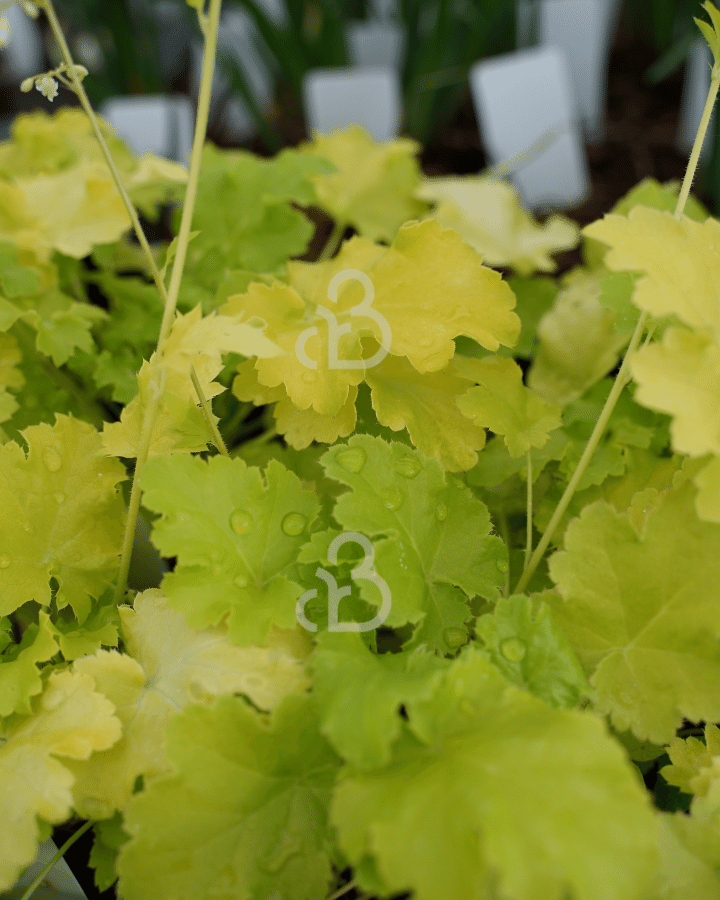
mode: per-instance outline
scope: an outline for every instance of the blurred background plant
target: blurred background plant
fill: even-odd
[[[644,81],[651,86],[664,81],[688,61],[694,45],[699,44],[702,53],[706,53],[709,65],[711,61],[693,18],[707,19],[701,8],[700,0],[624,0],[625,11],[632,26],[644,32],[654,45],[659,58],[644,72]],[[707,152],[699,169],[695,191],[705,199],[713,215],[720,216],[720,116],[713,112],[705,148]],[[717,0],[713,0],[716,6],[720,5]]]
[[[218,52],[218,68],[224,77],[210,122],[209,137],[222,146],[245,146],[262,154],[274,153],[307,137],[302,101],[302,79],[310,69],[349,65],[352,58],[348,27],[361,22],[399,30],[405,40],[399,65],[404,113],[401,133],[418,140],[426,148],[439,138],[446,150],[449,141],[460,146],[463,130],[468,165],[474,165],[481,151],[468,90],[468,71],[477,60],[536,44],[539,0],[531,0],[530,30],[519,36],[515,0],[224,0],[225,42]],[[91,71],[85,85],[94,106],[116,96],[181,93],[193,98],[193,54],[201,40],[195,12],[182,0],[56,0],[56,9],[77,59]],[[700,0],[622,0],[623,25],[654,54],[644,62],[643,82],[650,88],[674,84],[700,36],[692,17],[703,17]],[[717,215],[720,211],[720,117],[715,116],[696,188]],[[10,115],[40,105],[41,98],[7,89],[0,100],[0,116],[5,115],[4,131]],[[225,130],[230,105],[242,103],[248,131],[259,136],[247,138]],[[48,67],[58,63],[57,51],[42,16]],[[76,101],[61,91],[55,106]],[[19,79],[5,70],[5,83],[13,86]],[[264,77],[267,86],[257,88]]]
[[[87,67],[92,76],[84,85],[94,107],[113,96],[160,93],[168,88],[162,76],[158,49],[163,40],[158,20],[147,3],[131,4],[123,0],[61,0],[56,5],[56,11],[77,61]],[[61,60],[51,33],[46,32],[46,53],[54,66]]]

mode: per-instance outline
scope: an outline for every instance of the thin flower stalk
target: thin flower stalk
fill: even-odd
[[[524,590],[543,556],[562,517],[566,510],[600,440],[622,390],[631,379],[629,364],[636,350],[648,319],[648,311],[643,311],[638,320],[620,369],[586,447],[574,473],[544,533],[514,589],[514,593],[520,593]],[[700,153],[720,85],[720,66],[717,61],[712,71],[711,83],[703,113],[686,171],[674,213],[674,218],[679,221],[682,217],[696,169]]]

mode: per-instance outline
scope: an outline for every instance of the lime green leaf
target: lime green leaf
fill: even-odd
[[[85,675],[65,671],[50,674],[44,691],[34,704],[34,713],[27,717],[13,717],[0,725],[0,783],[4,786],[0,801],[0,818],[4,822],[0,853],[0,891],[11,888],[21,873],[35,858],[40,833],[37,816],[57,825],[69,817],[73,805],[71,772],[56,757],[72,760],[86,760],[93,752],[110,747],[121,735],[121,724],[114,714],[113,704],[105,697],[95,692],[93,679]]]
[[[202,318],[200,306],[185,315],[178,314],[164,347],[163,362],[166,372],[164,393],[160,401],[159,412],[152,433],[149,456],[164,455],[175,449],[194,451],[204,450],[211,435],[198,408],[199,402],[190,372],[194,367],[205,397],[209,400],[225,389],[213,379],[222,371],[222,354],[232,352],[248,355],[275,356],[280,352],[278,347],[262,333],[262,329],[240,321],[240,317],[211,314]],[[107,454],[125,457],[136,457],[139,452],[143,420],[148,401],[153,358],[144,363],[137,377],[141,392],[124,408],[119,422],[106,424],[103,433],[103,443]],[[187,418],[187,428],[181,425]]]
[[[624,272],[609,274],[601,278],[599,283],[601,292],[598,299],[602,306],[615,312],[616,316],[615,326],[618,334],[632,334],[640,316],[640,312],[632,301],[635,286],[639,276]]]
[[[303,490],[297,476],[272,459],[263,478],[258,468],[248,468],[240,458],[214,457],[206,461],[178,454],[172,457],[160,457],[146,463],[140,478],[146,507],[163,515],[154,523],[152,540],[164,556],[178,556],[176,571],[163,577],[163,588],[173,608],[184,612],[191,627],[214,625],[229,614],[228,626],[230,639],[241,645],[264,643],[272,623],[282,628],[295,626],[295,602],[303,589],[283,574],[296,559],[298,548],[308,540],[309,527],[320,509],[316,495]],[[285,521],[291,515],[302,521],[302,529],[291,528]]]
[[[684,328],[671,327],[666,330],[661,343],[654,343],[641,348],[631,360],[631,373],[639,385],[634,395],[637,402],[652,409],[659,410],[674,416],[670,427],[673,449],[679,453],[692,456],[700,456],[707,453],[720,454],[720,390],[720,350],[717,339],[710,334],[708,329],[694,331]]]
[[[100,437],[91,425],[71,417],[57,416],[54,427],[46,423],[26,428],[23,435],[30,448],[27,458],[18,443],[10,442],[0,448],[0,501],[4,513],[0,520],[0,613],[6,614],[33,599],[45,607],[51,602],[50,577],[60,584],[55,598],[58,609],[71,605],[80,622],[85,620],[90,610],[90,597],[99,597],[117,569],[124,519],[124,502],[115,485],[127,476],[119,461],[100,457]]]
[[[129,900],[152,894],[158,900],[195,900],[200,897],[251,897],[260,900],[316,900],[327,895],[333,873],[328,852],[328,807],[339,761],[319,732],[313,698],[290,694],[267,721],[238,697],[219,697],[210,709],[191,705],[169,723],[167,731],[168,755],[176,773],[150,785],[130,801],[124,827],[133,837],[121,848],[118,860],[119,892]]]
[[[362,126],[356,124],[329,134],[319,134],[310,142],[300,145],[300,150],[310,156],[330,161],[336,169],[336,173],[315,175],[312,180],[319,198],[314,202],[339,223],[352,225],[360,235],[373,241],[393,242],[400,227],[410,220],[419,219],[428,208],[428,204],[415,199],[414,193],[420,183],[421,171],[415,156],[420,148],[419,143],[403,137],[379,145]]]
[[[701,223],[684,216],[679,222],[669,212],[636,206],[625,216],[611,214],[585,227],[584,233],[600,240],[611,248],[605,256],[605,265],[613,271],[636,271],[642,273],[633,295],[633,303],[657,318],[673,314],[690,327],[710,327],[716,336],[720,335],[720,314],[716,300],[720,284],[720,223],[712,217]],[[682,265],[668,263],[682,259]]]
[[[558,215],[550,216],[542,226],[537,224],[520,201],[517,190],[510,184],[484,175],[476,176],[429,178],[424,181],[415,194],[422,199],[434,201],[437,205],[431,215],[445,228],[452,228],[483,257],[483,264],[494,267],[509,266],[522,276],[527,276],[538,270],[545,272],[554,271],[557,267],[549,254],[577,246],[579,234],[577,226],[567,218]]]
[[[412,637],[412,646],[426,642],[428,648],[443,653],[456,651],[457,630],[465,631],[464,622],[471,617],[467,599],[478,595],[495,602],[499,597],[499,587],[505,581],[499,565],[507,561],[507,549],[500,538],[492,534],[488,507],[474,498],[469,490],[453,479],[449,483],[439,463],[399,443],[390,444],[368,435],[355,435],[346,444],[328,451],[321,460],[328,476],[353,488],[339,498],[332,515],[345,531],[356,531],[372,540],[376,569],[391,589],[391,606],[386,626],[421,623]],[[374,585],[370,591],[364,578],[358,582],[361,596],[378,607],[380,590]]]
[[[715,66],[713,69],[713,76],[716,76],[716,71],[720,65],[720,12],[714,4],[706,0],[702,7],[710,17],[712,25],[710,26],[704,21],[693,17],[695,23],[702,32],[708,43],[713,55]]]
[[[373,402],[382,423],[396,430],[409,426],[414,441],[438,456],[441,444],[455,468],[470,467],[475,460],[474,450],[485,442],[482,434],[457,414],[452,383],[428,382],[430,396],[403,358],[420,374],[441,372],[454,356],[454,338],[464,333],[495,352],[500,344],[513,345],[521,324],[512,309],[515,299],[498,274],[482,266],[478,255],[455,234],[431,220],[402,227],[392,247],[386,249],[361,238],[351,238],[333,260],[321,263],[288,262],[288,284],[251,284],[247,293],[230,298],[220,313],[258,317],[267,322],[266,335],[286,352],[284,356],[255,362],[257,389],[253,386],[247,366],[233,389],[238,397],[263,403],[286,400],[283,393],[271,393],[283,387],[291,404],[303,413],[310,408],[322,418],[310,420],[315,427],[298,428],[285,401],[283,413],[295,430],[294,447],[301,448],[313,440],[332,440],[351,431],[355,423],[350,393],[364,378],[375,388]],[[337,347],[340,361],[360,361],[368,351],[375,356],[374,343],[386,340],[379,322],[383,319],[389,333],[389,354],[377,365],[364,368],[330,368],[328,324],[317,308],[327,305],[330,280],[349,269],[367,274],[373,289],[372,306],[376,318],[361,317],[354,333],[342,334]],[[341,284],[334,314],[341,327],[352,323],[351,310],[369,298],[361,281],[350,278]],[[428,434],[425,422],[442,411],[453,429],[449,435]],[[461,436],[461,448],[453,455],[448,445]],[[342,431],[335,426],[333,438],[331,423],[341,413]],[[448,265],[456,272],[450,288],[447,279]],[[301,357],[298,346],[310,361],[318,364],[314,370]]]
[[[477,650],[470,648],[452,663],[429,699],[410,700],[407,705],[408,719],[388,767],[371,772],[349,771],[335,789],[330,818],[338,830],[340,846],[353,866],[372,859],[386,895],[410,890],[418,900],[448,900],[468,896],[504,896],[519,900],[553,900],[571,893],[578,900],[638,900],[645,897],[657,864],[656,827],[651,803],[621,750],[597,717],[570,710],[551,710],[544,702],[511,686]]]
[[[487,427],[495,433],[503,435],[511,457],[523,455],[532,446],[540,448],[545,444],[551,431],[562,426],[561,407],[546,403],[543,399],[524,386],[522,369],[514,361],[497,356],[492,356],[479,361],[473,366],[473,374],[480,384],[467,390],[463,395],[456,398],[458,408],[478,426]]]
[[[0,182],[0,240],[13,242],[21,249],[33,250],[43,262],[49,260],[54,249],[77,259],[85,257],[97,243],[107,243],[118,239],[132,225],[128,213],[106,166],[95,163],[85,163],[77,168],[50,175],[38,175],[32,178],[16,178],[13,183]]]
[[[505,677],[514,684],[529,691],[555,708],[574,707],[582,697],[591,697],[593,692],[566,636],[552,620],[549,607],[542,602],[536,605],[534,617],[532,600],[523,595],[513,595],[499,600],[493,613],[480,616],[475,625],[476,633],[485,643],[489,658]]]
[[[65,660],[71,661],[83,656],[92,654],[103,645],[116,647],[118,643],[118,627],[120,622],[116,604],[114,602],[114,591],[110,588],[105,594],[93,607],[90,613],[80,626],[73,614],[68,614],[67,608],[59,613],[49,624],[49,628],[57,640]]]
[[[544,314],[551,308],[560,287],[555,279],[545,276],[537,276],[526,278],[512,275],[505,280],[516,296],[517,300],[516,312],[521,320],[522,325],[520,337],[510,352],[502,346],[498,351],[502,356],[511,353],[515,357],[532,358],[534,354],[538,324]]]
[[[64,171],[82,162],[97,162],[109,173],[106,161],[89,119],[82,109],[65,107],[50,113],[40,109],[33,112],[16,116],[11,123],[11,140],[0,143],[0,177],[11,180],[19,176],[27,177]],[[117,136],[105,120],[100,117],[99,124],[114,160],[123,175],[129,173],[136,165],[134,155]]]
[[[14,397],[8,392],[7,388],[11,388],[16,391],[24,386],[25,379],[18,365],[22,359],[22,354],[15,339],[12,335],[0,333],[0,422],[7,421],[19,407]]]
[[[565,285],[556,297],[552,307],[541,319],[537,329],[540,345],[527,377],[527,386],[550,403],[564,405],[580,397],[592,386],[611,371],[617,363],[622,350],[629,341],[629,336],[616,330],[616,313],[600,304],[600,276],[579,272],[571,279],[566,279]]]
[[[161,591],[152,589],[135,596],[135,608],[119,607],[127,655],[102,650],[74,662],[74,670],[92,675],[98,687],[115,705],[117,714],[123,725],[123,736],[112,748],[81,763],[69,764],[77,779],[73,788],[75,807],[89,817],[107,817],[116,809],[125,810],[138,775],[143,775],[146,783],[170,771],[164,741],[166,723],[181,709],[191,703],[209,703],[219,694],[242,692],[260,709],[273,709],[289,691],[303,691],[309,684],[301,668],[309,647],[291,633],[273,630],[265,647],[238,647],[229,642],[226,628],[212,628],[197,632],[188,627],[183,615],[170,609]]]
[[[448,472],[460,472],[472,467],[478,459],[477,451],[485,446],[485,432],[460,411],[457,401],[474,382],[474,370],[467,368],[462,359],[452,359],[443,371],[420,374],[405,357],[388,356],[378,365],[367,371],[366,380],[371,389],[372,407],[379,423],[395,431],[406,429],[413,445],[422,452],[437,459]]]
[[[95,323],[108,319],[108,315],[104,310],[86,303],[78,303],[57,289],[51,289],[40,296],[24,302],[25,311],[21,316],[34,327],[37,333],[36,346],[39,351],[51,357],[54,364],[58,367],[64,364],[78,348],[90,354],[95,350],[95,343],[89,331]]]
[[[670,742],[684,715],[691,721],[720,721],[720,694],[716,686],[720,679],[720,606],[717,601],[720,582],[720,558],[717,553],[720,525],[699,522],[694,510],[694,488],[687,479],[680,487],[669,489],[645,512],[639,525],[602,500],[585,507],[579,518],[571,522],[565,534],[565,549],[550,557],[549,570],[563,601],[551,594],[547,599],[556,622],[567,634],[597,694],[599,713],[609,713],[615,728],[620,731],[631,728],[636,737],[660,744]]]
[[[365,769],[386,765],[390,760],[391,746],[401,731],[400,705],[411,699],[427,697],[447,664],[436,656],[423,652],[374,654],[366,647],[358,634],[340,634],[325,632],[318,635],[318,645],[309,661],[314,673],[313,690],[320,714],[321,730],[342,757],[359,768]],[[342,679],[338,681],[338,672],[342,672]]]
[[[316,200],[311,178],[316,174],[329,171],[331,167],[325,160],[311,159],[294,149],[286,149],[271,160],[261,159],[247,151],[220,150],[206,143],[191,227],[201,233],[188,247],[186,268],[189,276],[213,292],[232,270],[243,269],[260,272],[276,271],[289,257],[303,255],[313,234],[313,226],[306,216],[290,204],[312,204]],[[178,232],[181,209],[173,216],[173,229]]]
[[[657,875],[655,892],[651,894],[652,900],[686,900],[691,897],[695,900],[716,900],[720,895],[720,876],[717,871],[720,864],[720,828],[713,821],[685,815],[679,811],[673,814],[658,811],[659,831],[660,866]]]
[[[94,877],[95,885],[100,892],[107,890],[117,880],[116,861],[119,848],[128,841],[129,837],[122,827],[123,820],[120,813],[116,813],[113,818],[96,822],[93,826],[94,840],[88,863],[95,870]]]
[[[679,787],[684,792],[690,794],[706,794],[709,786],[707,776],[712,774],[709,770],[714,769],[713,758],[720,757],[720,730],[716,725],[710,724],[704,727],[705,743],[693,736],[683,739],[674,736],[667,751],[672,764],[660,768],[660,773],[669,784]]]
[[[673,213],[677,205],[680,183],[677,179],[661,184],[653,178],[645,178],[634,187],[611,208],[610,213],[625,215],[635,206],[640,205]],[[595,269],[602,265],[605,254],[608,248],[604,242],[591,238],[583,231],[583,255],[586,266],[590,269]],[[706,208],[690,194],[685,205],[684,215],[698,222],[704,222],[710,214]]]
[[[40,693],[43,688],[42,680],[36,663],[47,661],[56,654],[57,646],[49,626],[49,616],[40,610],[38,625],[31,625],[25,630],[20,644],[14,645],[0,657],[0,716],[6,717],[14,713],[31,714],[30,698]]]

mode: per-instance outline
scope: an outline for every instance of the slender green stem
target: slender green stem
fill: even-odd
[[[357,882],[356,879],[352,879],[336,892],[329,896],[326,900],[337,900],[346,893],[357,886]]]
[[[706,102],[693,146],[682,186],[679,194],[674,216],[678,221],[681,217],[688,197],[699,159],[700,154],[720,84],[720,72],[713,75]]]
[[[165,305],[167,305],[167,297],[166,290],[145,235],[133,205],[130,200],[101,130],[96,116],[80,80],[75,72],[73,59],[53,7],[52,0],[36,0],[37,5],[45,11],[51,28],[67,66],[73,89],[89,119],[97,140],[105,157],[113,178],[127,210],[139,241],[148,259],[152,275]]]
[[[149,388],[151,399],[145,410],[140,445],[135,467],[115,596],[116,603],[121,602],[125,592],[140,501],[139,476],[148,457],[150,444],[164,386],[165,368],[162,364],[162,355],[165,341],[173,322],[186,255],[198,184],[208,119],[217,44],[221,4],[222,0],[210,0],[209,16],[201,21],[205,42],[193,146],[191,154],[189,172],[174,262],[156,352],[150,360],[150,377]]]
[[[527,518],[526,537],[525,560],[524,567],[527,568],[529,562],[532,546],[532,488],[533,484],[532,477],[532,460],[530,448],[529,447],[526,454],[527,458]]]
[[[317,262],[322,262],[331,258],[338,248],[346,228],[346,224],[341,222],[336,222],[327,241],[318,257]]]
[[[631,379],[629,364],[636,351],[648,318],[648,311],[643,311],[633,333],[622,364],[602,411],[576,469],[541,539],[515,588],[514,593],[521,593],[528,583],[541,559],[557,527],[598,444],[623,388]],[[720,84],[720,72],[713,74],[707,99],[679,195],[674,215],[675,220],[681,220],[692,182],[695,174],[700,153]],[[646,342],[654,329],[654,325]]]
[[[219,452],[223,455],[229,457],[228,451],[218,428],[217,424],[213,419],[212,410],[205,396],[194,368],[191,363],[190,374],[207,422],[213,434],[214,442]]]
[[[28,900],[32,896],[36,889],[44,879],[55,864],[62,858],[65,853],[94,823],[93,821],[86,821],[57,851],[56,853],[37,876],[22,896],[21,900]]]

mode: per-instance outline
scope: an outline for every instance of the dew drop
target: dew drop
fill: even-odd
[[[29,523],[25,523],[23,526],[23,530],[27,533],[29,534],[33,534],[34,530],[33,526]]]
[[[507,660],[513,662],[519,662],[526,656],[526,645],[520,638],[512,637],[502,641],[500,645],[500,651]]]
[[[57,472],[61,467],[62,463],[61,458],[57,451],[48,447],[43,452],[42,456],[44,464],[48,471],[52,473]]]
[[[291,512],[284,517],[282,521],[282,529],[285,534],[289,536],[296,536],[300,535],[306,526],[307,520],[305,516],[297,512]]]
[[[238,575],[234,580],[234,584],[239,587],[243,588],[247,587],[248,582],[247,578],[243,575]]]
[[[316,382],[318,377],[316,372],[312,371],[307,371],[302,374],[302,380],[307,384],[312,384]]]
[[[453,650],[457,649],[465,643],[467,635],[464,629],[455,627],[445,628],[443,632],[443,637],[448,646]]]
[[[339,465],[348,471],[355,473],[359,473],[366,461],[366,453],[362,447],[349,447],[338,452],[335,458]]]
[[[384,498],[384,506],[391,511],[396,511],[402,504],[404,498],[402,492],[397,488],[393,486],[386,490],[383,496]]]
[[[501,573],[507,573],[509,568],[507,561],[503,560],[497,560],[497,567]]]
[[[246,534],[251,530],[253,523],[252,516],[244,510],[240,509],[235,509],[230,516],[230,526],[233,531],[238,534]]]
[[[445,521],[447,517],[448,511],[447,505],[441,500],[437,505],[435,511],[435,515],[437,520],[441,522]]]
[[[65,497],[64,493],[60,492],[57,492],[53,494],[55,502],[59,505],[61,505],[65,502]]]
[[[407,456],[400,459],[395,466],[395,471],[405,478],[413,478],[421,471],[421,465],[416,459],[410,456]]]
[[[9,567],[10,563],[10,560],[5,556],[0,556],[0,569],[4,569]]]

